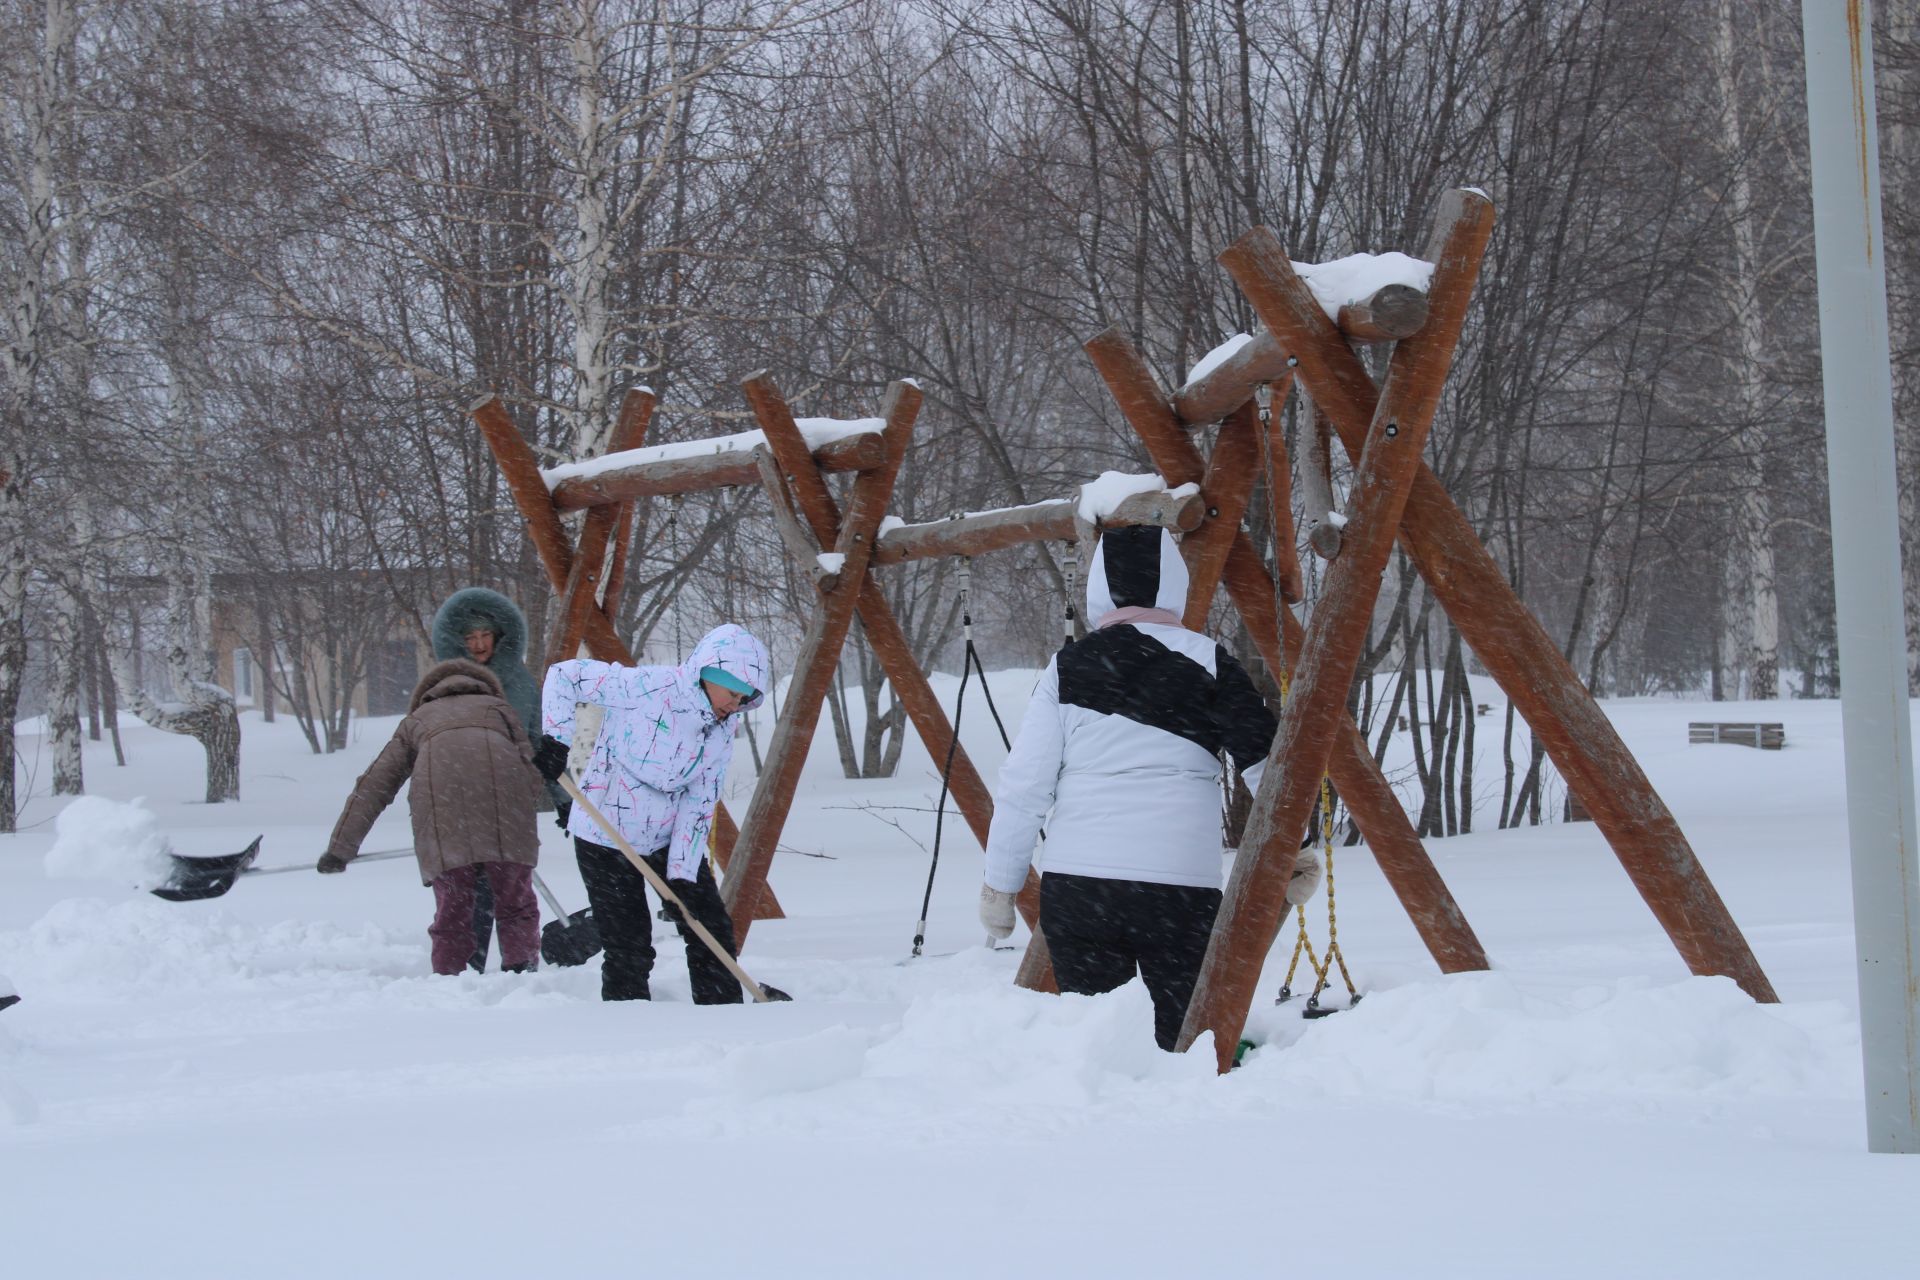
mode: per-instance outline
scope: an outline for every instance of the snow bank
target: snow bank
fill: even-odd
[[[897,1023],[865,1028],[836,1025],[807,1035],[732,1049],[716,1073],[724,1085],[720,1094],[691,1100],[675,1122],[691,1133],[870,1139],[877,1133],[919,1141],[997,1142],[1030,1139],[1037,1131],[1095,1126],[1103,1114],[1151,1115],[1171,1091],[1208,1091],[1216,1080],[1210,1042],[1185,1055],[1165,1055],[1154,1044],[1152,1000],[1138,979],[1108,996],[1048,996],[1013,988],[982,954],[944,967],[939,982],[969,985],[913,997]]]
[[[353,975],[357,987],[374,978],[427,973],[425,937],[403,943],[374,925],[351,929],[320,921],[290,921],[264,926],[240,922],[221,910],[144,898],[111,903],[83,897],[59,902],[25,930],[0,933],[0,961],[40,998],[86,1001],[173,992],[194,996],[215,991],[238,993],[286,983],[324,987],[343,974]]]
[[[140,889],[151,889],[166,882],[172,870],[168,841],[158,828],[157,820],[141,798],[122,803],[95,796],[80,796],[56,818],[56,840],[45,856],[45,873],[52,878],[98,879],[125,883]]]
[[[1840,1004],[1758,1005],[1726,978],[1693,978],[1665,985],[1641,978],[1548,993],[1523,988],[1506,974],[1476,972],[1370,994],[1356,1009],[1311,1024],[1285,1051],[1255,1050],[1242,1069],[1249,1080],[1324,1096],[1428,1102],[1516,1105],[1631,1097],[1851,1097],[1859,1094],[1857,1025]]]

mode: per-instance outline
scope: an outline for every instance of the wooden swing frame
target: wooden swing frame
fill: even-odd
[[[1268,953],[1286,916],[1285,890],[1322,776],[1328,776],[1436,964],[1445,973],[1489,968],[1487,957],[1344,704],[1395,538],[1475,654],[1516,706],[1598,826],[1692,973],[1729,976],[1758,1001],[1777,999],[1751,950],[1643,770],[1422,458],[1492,226],[1492,203],[1479,191],[1453,190],[1442,200],[1426,256],[1436,267],[1428,294],[1395,285],[1327,316],[1268,229],[1255,228],[1218,256],[1266,328],[1207,372],[1169,395],[1126,334],[1110,328],[1084,347],[1168,489],[1124,501],[1099,527],[1146,523],[1179,530],[1191,581],[1184,622],[1200,630],[1222,585],[1270,673],[1292,673],[1269,768],[1248,819],[1179,1046],[1211,1032],[1222,1071],[1230,1067]],[[638,450],[655,408],[651,391],[629,392],[612,438],[619,458],[549,486],[504,404],[489,395],[469,410],[487,439],[561,603],[548,639],[549,661],[584,649],[602,661],[633,662],[614,625],[635,499],[757,483],[767,494],[784,548],[818,592],[791,684],[742,824],[716,809],[716,856],[724,871],[722,891],[743,947],[752,922],[782,915],[766,879],[825,697],[856,615],[899,700],[935,759],[953,751],[948,790],[984,848],[993,802],[872,573],[876,568],[934,556],[969,556],[1035,541],[1078,541],[1085,554],[1095,535],[1067,500],[880,530],[923,397],[911,381],[888,386],[877,427],[813,447],[766,371],[741,382],[762,438],[715,441],[715,452],[650,458]],[[1287,493],[1289,465],[1277,414],[1261,415],[1255,396],[1270,386],[1276,408],[1296,380],[1329,422],[1353,464],[1346,526],[1307,625],[1291,612],[1302,591]],[[1033,935],[1016,981],[1033,990],[1055,989],[1038,916],[1038,875],[1031,872],[1017,904]],[[1241,523],[1263,477],[1275,526],[1276,566],[1265,563]],[[1350,343],[1394,341],[1387,377],[1377,388]],[[834,471],[855,474],[844,512],[824,478]],[[585,509],[577,542],[568,543],[561,514]],[[1219,423],[1211,449],[1203,455],[1194,433]]]

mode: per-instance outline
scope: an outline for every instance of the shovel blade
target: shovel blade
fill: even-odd
[[[258,836],[240,853],[207,858],[189,858],[172,854],[173,871],[166,884],[150,891],[156,896],[169,901],[195,901],[223,896],[257,858],[263,837]]]
[[[566,919],[549,921],[542,929],[541,954],[544,963],[558,967],[570,967],[584,964],[602,949],[596,924],[588,907],[570,914]]]

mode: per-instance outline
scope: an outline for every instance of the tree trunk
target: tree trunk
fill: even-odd
[[[48,622],[47,647],[49,678],[47,719],[52,761],[52,793],[56,796],[85,794],[80,713],[80,700],[84,639],[80,601],[67,580],[55,585]]]
[[[1729,616],[1723,661],[1745,676],[1747,696],[1761,700],[1777,699],[1779,618],[1773,536],[1773,517],[1765,465],[1769,447],[1763,376],[1766,365],[1757,223],[1741,120],[1734,60],[1733,0],[1720,0],[1714,44],[1713,68],[1721,102],[1721,141],[1732,170],[1725,199],[1732,232],[1733,262],[1721,278],[1740,343],[1731,356],[1731,370],[1738,393],[1734,489],[1738,496],[1734,515],[1730,573],[1739,575],[1738,589],[1728,595]]]

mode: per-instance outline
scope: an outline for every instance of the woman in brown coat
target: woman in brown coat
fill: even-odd
[[[415,850],[424,882],[434,889],[437,910],[430,930],[433,972],[449,976],[464,971],[471,955],[475,888],[483,873],[494,897],[503,968],[522,973],[535,967],[539,949],[538,910],[531,882],[538,852],[535,807],[543,788],[520,717],[505,699],[499,679],[485,665],[455,658],[431,667],[413,693],[408,714],[368,770],[358,779],[316,869],[325,874],[345,870],[373,823],[411,776],[410,806]]]

